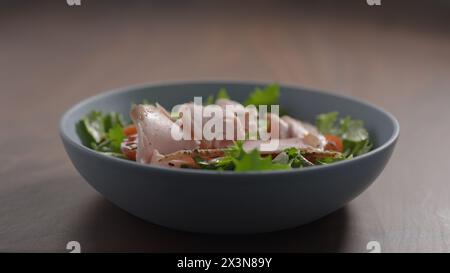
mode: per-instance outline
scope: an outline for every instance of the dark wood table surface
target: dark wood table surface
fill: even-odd
[[[381,6],[369,6],[363,1],[283,1],[276,3],[261,1],[231,1],[227,3],[183,2],[171,3],[135,1],[82,1],[81,7],[69,7],[62,1],[1,1],[0,9],[0,251],[66,252],[66,243],[73,240],[81,242],[82,251],[140,251],[159,252],[192,251],[359,252],[367,252],[366,246],[369,241],[379,241],[383,252],[448,252],[450,247],[450,7],[446,1],[383,1]],[[174,231],[145,222],[132,216],[108,202],[87,184],[74,168],[65,153],[58,135],[58,121],[64,111],[80,100],[103,91],[132,84],[185,79],[230,79],[274,81],[318,88],[367,100],[392,112],[400,120],[401,136],[394,154],[385,170],[370,188],[342,209],[318,221],[292,230],[249,236],[214,236]]]

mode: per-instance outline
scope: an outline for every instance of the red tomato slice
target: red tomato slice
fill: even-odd
[[[332,150],[340,152],[343,152],[343,144],[342,139],[337,136],[333,135],[325,135],[325,137],[328,143],[327,144],[325,147],[325,150]]]

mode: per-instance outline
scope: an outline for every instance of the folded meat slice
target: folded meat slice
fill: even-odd
[[[289,138],[289,126],[287,122],[282,119],[277,115],[276,114],[268,113],[267,117],[268,123],[268,131],[271,138],[277,138],[284,139]]]
[[[225,110],[227,105],[240,106],[239,111],[244,110],[243,106],[235,102],[225,99],[219,99],[220,104],[212,105],[218,107],[223,110],[222,117],[222,124],[220,128],[214,127],[214,135],[221,136],[218,138],[205,137],[204,133],[205,125],[212,119],[212,115],[208,117],[204,115],[205,108],[201,105],[195,105],[193,102],[182,104],[177,111],[180,113],[179,118],[175,121],[191,138],[195,138],[195,130],[197,130],[197,135],[202,134],[196,138],[200,140],[200,148],[207,149],[224,148],[234,144],[234,140],[238,140],[238,136],[245,138],[245,129],[239,119],[234,112]],[[198,110],[198,116],[202,118],[196,122],[202,122],[196,124],[194,117],[194,112]],[[227,136],[227,128],[229,132]]]
[[[289,138],[285,139],[279,139],[277,147],[271,147],[268,145],[261,145],[269,143],[269,141],[255,140],[251,140],[243,142],[243,147],[244,151],[249,152],[255,149],[259,150],[263,154],[275,154],[279,153],[288,148],[307,149],[314,148],[304,142],[301,138]]]
[[[315,126],[305,122],[303,122],[286,115],[281,118],[288,126],[288,136],[291,138],[301,138],[305,144],[309,145],[315,148],[323,149],[327,142],[324,136],[319,133]]]
[[[194,149],[198,147],[199,142],[194,140],[175,140],[172,136],[173,129],[181,133],[181,128],[171,120],[161,108],[150,105],[136,105],[132,107],[130,115],[137,129],[137,148],[136,161],[143,163],[150,163],[155,150],[162,154],[168,154],[176,151]]]
[[[245,133],[249,134],[250,128],[257,130],[258,126],[257,118],[259,113],[256,107],[252,108],[246,108],[241,104],[235,101],[227,99],[217,99],[215,103],[221,107],[221,108],[226,109],[227,106],[234,106],[237,111],[243,111],[245,119],[244,121]],[[289,128],[288,124],[277,115],[273,113],[267,113],[266,119],[267,121],[267,129],[268,137],[273,138],[279,138],[283,139],[289,137]]]
[[[237,107],[238,110],[243,111],[244,111],[244,106],[238,102],[228,99],[220,99],[220,98],[216,100],[215,104],[219,106],[224,109],[227,107],[225,106],[233,106]]]

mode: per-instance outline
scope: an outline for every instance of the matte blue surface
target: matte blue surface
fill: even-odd
[[[317,114],[333,111],[339,111],[341,115],[348,115],[364,121],[375,144],[374,149],[369,153],[351,160],[340,162],[326,166],[316,166],[300,170],[241,173],[183,169],[170,169],[139,164],[135,162],[105,156],[82,146],[75,132],[75,123],[90,110],[117,111],[127,117],[132,102],[140,102],[144,99],[154,102],[158,102],[170,110],[173,105],[193,100],[193,96],[206,96],[216,93],[219,88],[225,87],[232,98],[238,101],[243,101],[255,86],[263,86],[267,83],[210,81],[200,82],[168,83],[126,88],[101,94],[82,101],[65,113],[60,122],[60,134],[67,152],[75,167],[86,180],[91,185],[107,199],[130,213],[153,223],[176,229],[198,232],[213,233],[251,233],[272,231],[290,228],[310,222],[326,215],[340,208],[364,191],[379,175],[390,158],[399,134],[399,126],[397,121],[392,115],[381,109],[370,104],[350,98],[318,91],[312,91],[299,87],[281,86],[280,105],[288,111],[291,116],[313,122]]]

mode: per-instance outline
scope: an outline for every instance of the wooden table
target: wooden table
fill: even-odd
[[[445,1],[411,1],[395,5],[383,0],[381,6],[369,6],[363,1],[323,1],[270,3],[258,1],[238,5],[233,2],[214,4],[197,1],[181,4],[145,3],[141,1],[116,2],[83,0],[80,7],[69,7],[63,0],[50,2],[40,1],[3,1],[0,5],[0,251],[65,252],[66,243],[73,240],[80,241],[83,251],[139,251],[160,252],[191,251],[366,252],[366,244],[373,240],[378,241],[385,252],[448,252],[450,248],[450,123],[450,7]],[[173,231],[139,220],[111,204],[92,189],[74,169],[64,151],[58,135],[58,121],[63,112],[78,101],[102,91],[131,84],[184,79],[224,79],[269,80],[329,90],[367,100],[388,109],[400,120],[401,136],[392,159],[382,174],[368,190],[344,208],[314,223],[287,231],[251,236],[213,236]]]

